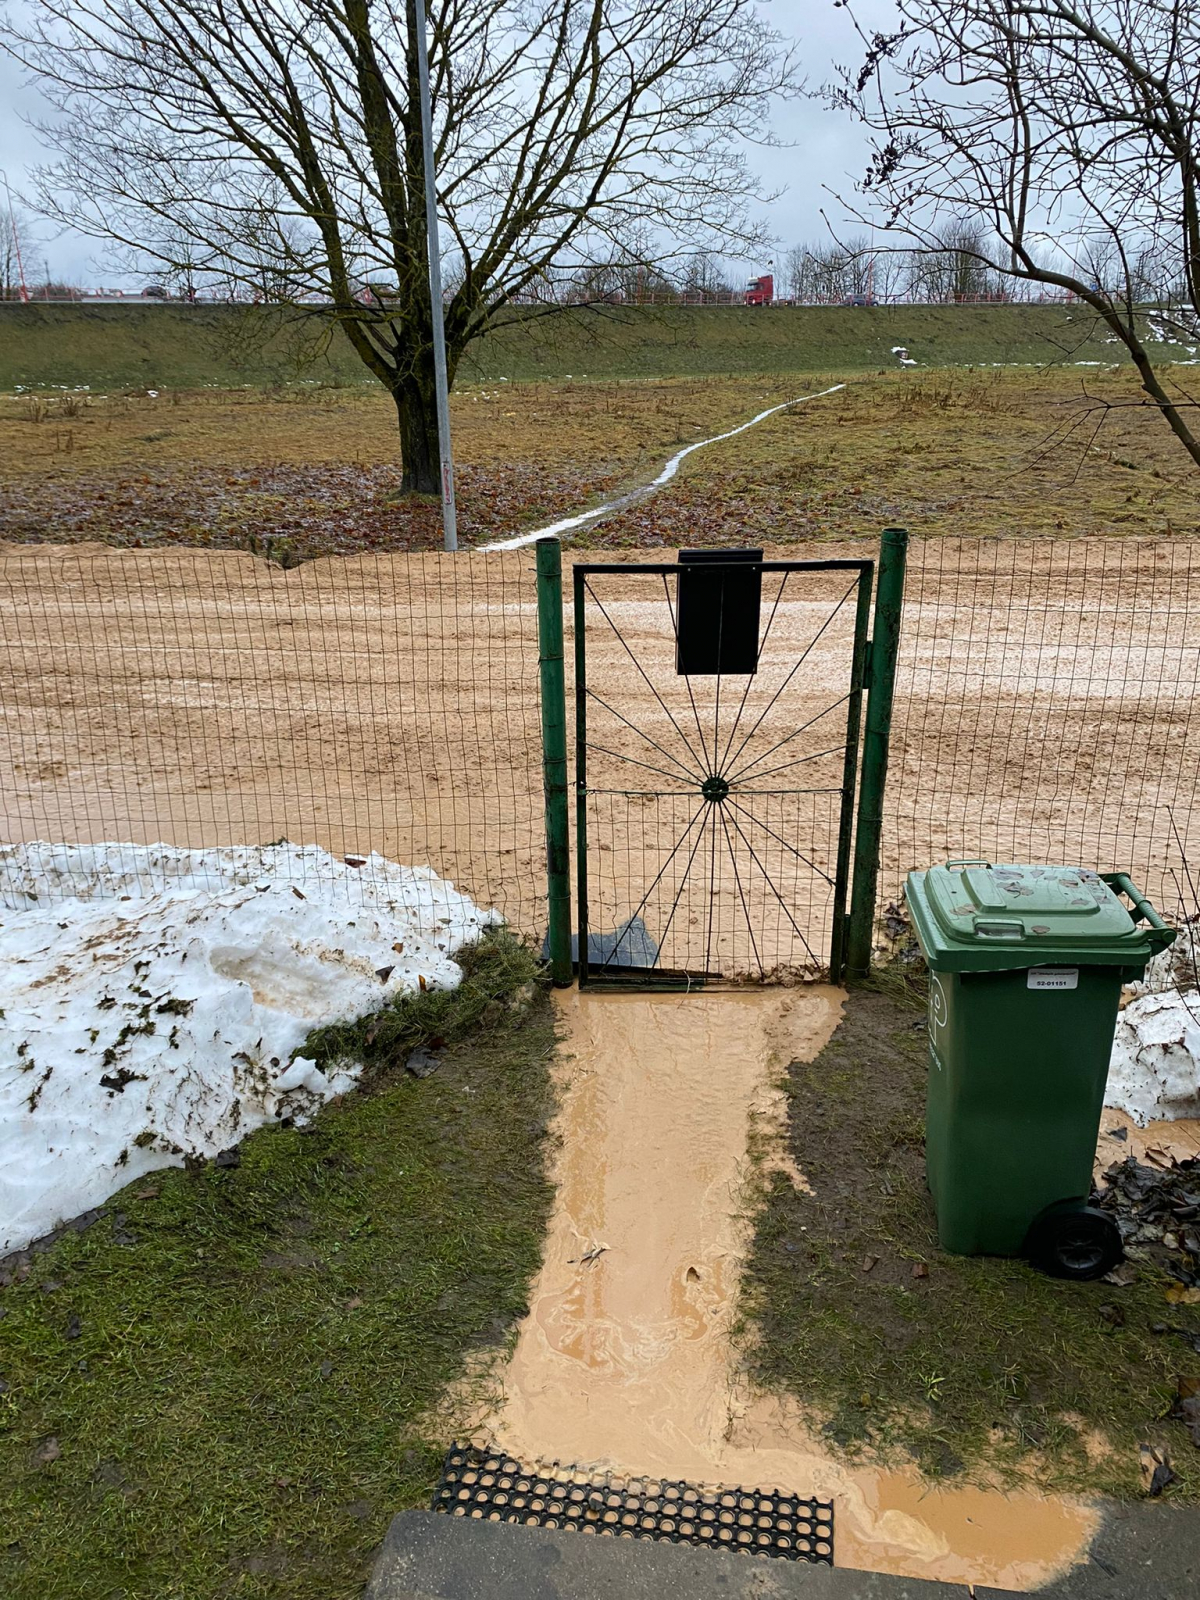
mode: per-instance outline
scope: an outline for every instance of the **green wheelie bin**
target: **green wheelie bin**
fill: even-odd
[[[1147,962],[1176,936],[1124,874],[1103,874],[1081,869],[954,860],[907,877],[907,903],[930,973],[928,1024],[927,1172],[943,1248],[958,1254],[1022,1255],[1056,1276],[1083,1279],[1100,1277],[1121,1259],[1121,1237],[1108,1215],[1087,1205],[1121,986],[1143,975]]]

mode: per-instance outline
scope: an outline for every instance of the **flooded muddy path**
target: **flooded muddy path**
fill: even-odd
[[[731,994],[631,996],[564,993],[557,1199],[543,1267],[505,1377],[503,1399],[485,1432],[496,1445],[528,1465],[559,1460],[616,1472],[765,1488],[835,1500],[837,1565],[1018,1590],[1034,1588],[1084,1556],[1098,1517],[1084,1502],[972,1488],[931,1488],[915,1470],[889,1471],[835,1460],[804,1418],[770,1397],[748,1392],[729,1339],[749,1225],[746,1210],[755,1153],[768,1161],[783,1102],[775,1084],[789,1061],[811,1059],[824,1047],[841,1017],[841,991],[812,986]]]

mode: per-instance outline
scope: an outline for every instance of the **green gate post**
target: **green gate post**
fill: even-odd
[[[883,803],[887,771],[895,673],[898,652],[908,538],[907,531],[901,528],[883,529],[876,587],[873,637],[871,642],[868,679],[868,694],[855,842],[853,882],[845,954],[845,977],[865,978],[870,968],[881,845]]]
[[[570,863],[569,838],[561,548],[558,539],[551,537],[536,541],[537,596],[548,896],[548,949],[552,982],[562,988],[572,982]]]

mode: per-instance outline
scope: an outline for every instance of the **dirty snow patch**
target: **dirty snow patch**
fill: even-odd
[[[1141,1127],[1152,1121],[1200,1117],[1200,994],[1196,986],[1196,957],[1200,942],[1200,927],[1194,919],[1185,922],[1174,945],[1152,960],[1143,979],[1126,990],[1128,1002],[1119,1013],[1105,1099],[1107,1105],[1124,1110]]]
[[[373,854],[353,868],[314,846],[185,851],[163,846],[30,844],[2,851],[7,904],[0,917],[0,1252],[20,1248],[152,1169],[183,1163],[185,1155],[213,1156],[261,1125],[286,1116],[300,1121],[351,1086],[362,1067],[350,1061],[327,1073],[298,1053],[310,1029],[372,1012],[401,992],[456,985],[462,975],[453,955],[498,920],[427,868],[402,867]],[[60,899],[38,894],[57,875]]]

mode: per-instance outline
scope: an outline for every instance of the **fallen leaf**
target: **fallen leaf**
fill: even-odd
[[[1165,1292],[1165,1299],[1172,1304],[1195,1305],[1200,1304],[1200,1287],[1189,1287],[1179,1282],[1171,1282]]]
[[[1140,1471],[1143,1490],[1150,1498],[1157,1498],[1170,1483],[1174,1481],[1175,1475],[1171,1469],[1169,1452],[1164,1448],[1156,1448],[1144,1442],[1140,1447]]]
[[[929,1276],[929,1269],[927,1264],[923,1262],[918,1262],[913,1265],[911,1272],[911,1276],[915,1279],[927,1279]]]
[[[139,1199],[150,1199],[157,1198],[161,1192],[159,1187],[155,1185],[146,1185],[134,1192],[134,1198]]]

